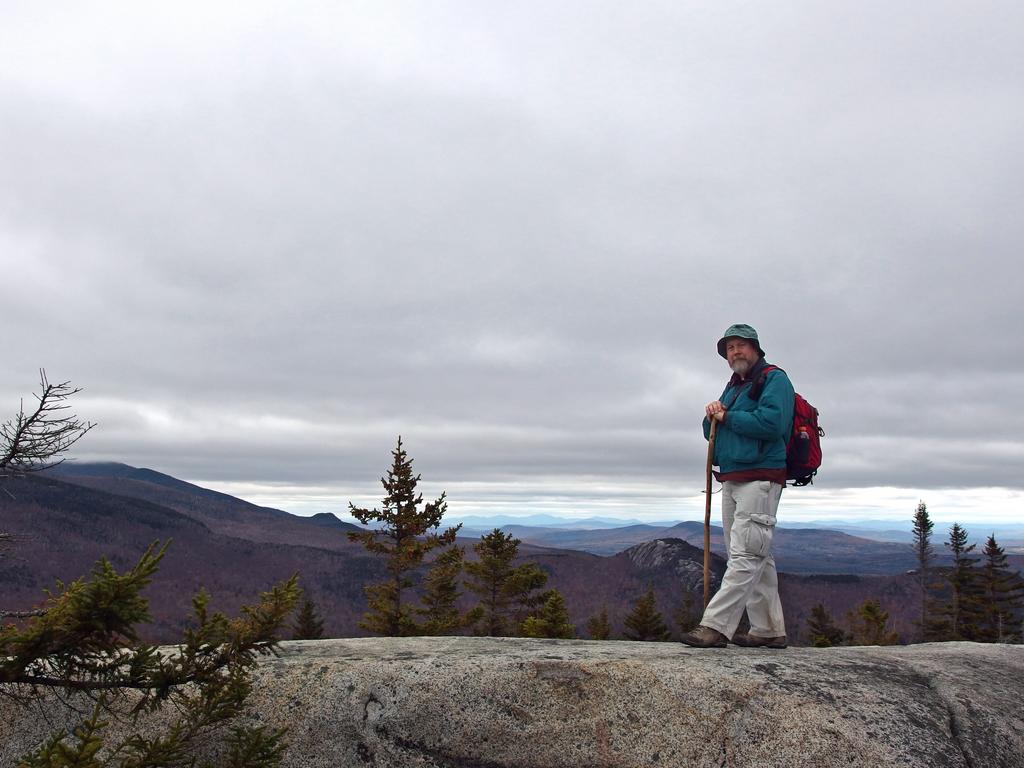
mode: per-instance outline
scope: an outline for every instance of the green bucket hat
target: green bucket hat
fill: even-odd
[[[718,341],[717,346],[718,352],[723,358],[727,358],[726,351],[726,343],[729,338],[742,338],[752,341],[757,348],[761,357],[765,356],[764,350],[761,348],[756,330],[751,326],[744,324],[733,324],[727,328],[722,338]]]

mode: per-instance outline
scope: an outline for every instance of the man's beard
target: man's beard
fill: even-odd
[[[729,364],[734,373],[743,376],[749,371],[752,365],[749,361],[743,358],[738,358]]]

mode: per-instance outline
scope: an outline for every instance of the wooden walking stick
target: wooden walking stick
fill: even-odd
[[[706,497],[704,531],[704,558],[703,563],[704,605],[705,609],[710,601],[710,556],[711,552],[710,543],[711,506],[712,494],[712,469],[714,454],[714,446],[716,433],[717,419],[711,418],[706,469]]]

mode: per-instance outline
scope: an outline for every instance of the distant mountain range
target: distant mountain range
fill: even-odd
[[[463,530],[478,536],[497,527],[503,530],[525,530],[535,528],[554,530],[589,530],[640,527],[664,532],[679,524],[679,521],[643,521],[635,519],[619,519],[595,517],[580,519],[546,515],[534,515],[523,516],[501,515],[492,517],[467,516],[452,520],[463,523]],[[894,520],[832,521],[812,521],[789,523],[783,518],[778,529],[821,529],[843,533],[868,540],[910,544],[913,538],[910,520],[906,521],[906,528],[898,528]],[[973,538],[980,542],[990,534],[994,534],[1002,546],[1009,548],[1024,548],[1024,524],[1013,524],[1002,522],[983,522],[961,521],[961,525],[966,525]],[[935,535],[940,541],[950,525],[945,523],[936,523]]]
[[[112,465],[108,474],[101,468],[77,465],[59,472],[5,480],[0,488],[0,531],[11,533],[15,541],[0,557],[0,607],[24,609],[36,603],[57,580],[68,582],[88,573],[98,557],[105,556],[119,569],[129,568],[153,541],[172,542],[156,579],[147,592],[153,603],[154,623],[147,632],[151,640],[172,639],[190,610],[192,595],[203,585],[214,598],[214,608],[231,611],[298,570],[311,593],[330,595],[331,625],[340,631],[354,626],[363,609],[362,583],[383,576],[383,567],[359,546],[348,543],[343,529],[329,534],[315,521],[258,506],[148,471]]]
[[[521,526],[563,529],[582,529],[615,528],[624,526],[646,524],[639,520],[596,517],[582,518],[569,518],[544,514],[536,514],[523,516],[501,515],[488,517],[480,516],[451,517],[451,524],[462,523],[464,529],[484,533],[506,526]],[[657,527],[670,527],[675,521],[645,523]]]
[[[778,527],[775,533],[773,547],[777,563],[789,574],[847,574],[870,575],[897,574],[916,568],[916,558],[908,545],[864,539],[840,532],[818,529],[796,529]],[[703,523],[688,521],[665,528],[643,525],[636,525],[610,529],[588,530],[564,530],[505,525],[502,529],[528,543],[564,549],[575,549],[603,555],[610,555],[636,544],[658,538],[677,538],[697,546],[703,546]],[[712,550],[724,556],[724,541],[721,527],[712,525]]]
[[[329,635],[354,637],[364,633],[356,625],[365,608],[364,585],[384,579],[383,564],[344,534],[358,527],[327,513],[305,518],[257,505],[150,470],[119,464],[66,464],[37,476],[4,480],[0,492],[0,531],[14,534],[14,546],[0,556],[0,608],[23,610],[38,602],[44,589],[87,573],[98,557],[107,556],[117,568],[128,568],[152,542],[174,540],[149,592],[155,620],[146,632],[149,640],[173,640],[189,610],[191,596],[202,585],[212,594],[213,608],[231,611],[295,571],[323,614]],[[617,628],[637,598],[651,585],[667,621],[686,609],[688,596],[701,591],[703,525],[692,521],[661,527],[647,524],[569,529],[546,526],[505,526],[522,541],[521,558],[535,562],[549,574],[549,584],[562,592],[582,636],[586,620],[607,606]],[[821,601],[839,617],[867,597],[879,598],[901,633],[911,632],[913,580],[902,573],[915,565],[908,547],[825,530],[778,529],[776,551],[784,606],[793,637],[798,640],[811,606]],[[713,529],[713,581],[721,578],[725,563],[721,556],[721,530]],[[472,536],[458,539],[472,558]]]
[[[815,521],[805,522],[793,527],[827,529],[870,539],[911,544],[913,538],[911,521],[908,516],[905,528],[896,528],[893,520],[834,521]],[[973,541],[977,541],[981,547],[989,534],[995,535],[1000,545],[1008,549],[1024,547],[1024,524],[989,521],[960,520],[961,525],[967,528]],[[952,524],[948,522],[935,522],[934,537],[939,543],[943,540]]]

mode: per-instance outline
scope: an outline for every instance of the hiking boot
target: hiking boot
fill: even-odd
[[[732,638],[731,642],[738,646],[752,648],[758,648],[783,649],[787,647],[787,640],[786,636],[771,637],[763,637],[746,634],[737,634]]]
[[[699,626],[694,630],[682,635],[681,642],[689,646],[699,648],[723,648],[727,646],[728,638],[723,634],[713,629],[703,626]]]

